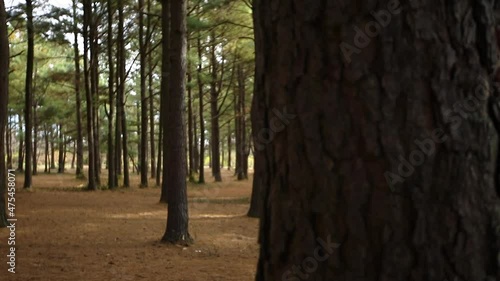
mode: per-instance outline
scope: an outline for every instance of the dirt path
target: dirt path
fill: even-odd
[[[245,217],[251,190],[250,181],[236,183],[230,174],[225,174],[224,183],[189,187],[190,205],[190,231],[196,241],[195,245],[187,248],[158,243],[165,229],[167,213],[165,205],[158,204],[160,189],[156,188],[89,192],[74,188],[84,186],[71,175],[39,175],[34,178],[34,191],[28,192],[18,189],[17,193],[16,262],[16,274],[7,273],[7,229],[0,229],[0,280],[38,280],[42,281],[75,280],[89,281],[96,280],[134,280],[203,281],[207,280],[222,281],[230,280],[239,281],[254,280],[258,249],[257,240],[258,220]],[[18,187],[22,186],[22,175],[18,175]]]

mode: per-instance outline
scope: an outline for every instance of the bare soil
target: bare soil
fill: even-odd
[[[7,229],[0,229],[0,280],[37,280],[41,281],[74,280],[90,281],[125,280],[211,281],[249,281],[254,279],[258,253],[257,234],[259,220],[246,217],[251,191],[251,180],[237,182],[230,171],[223,174],[223,183],[209,183],[205,185],[190,184],[188,190],[190,205],[190,232],[196,243],[188,248],[159,242],[166,228],[167,206],[159,203],[160,191],[151,180],[150,188],[140,189],[138,175],[132,177],[132,188],[113,191],[105,190],[94,192],[84,191],[85,181],[77,180],[71,172],[62,175],[41,173],[33,178],[34,186],[31,192],[22,189],[23,175],[17,175],[16,210],[16,275],[7,271],[7,242],[9,233]],[[206,178],[212,181],[207,169]]]

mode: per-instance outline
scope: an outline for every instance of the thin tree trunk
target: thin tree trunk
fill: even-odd
[[[149,114],[150,122],[149,120],[150,130],[150,146],[151,174],[151,178],[154,179],[156,175],[156,162],[155,139],[155,119],[154,102],[153,79],[153,68],[152,49],[152,45],[149,41],[147,44],[148,48],[147,47],[148,52],[147,56],[148,64],[148,73],[149,71],[148,80],[149,102]],[[146,33],[150,38],[152,37],[151,22],[151,0],[147,0],[147,11],[148,15],[147,20],[147,28]]]
[[[33,74],[34,52],[34,42],[33,11],[32,0],[26,0],[27,26],[27,30],[28,42],[26,75],[25,92],[25,159],[26,163],[25,168],[25,173],[24,188],[31,188],[32,184],[32,155],[33,157],[32,134],[33,120],[32,116],[33,94],[32,90],[33,84]]]
[[[193,142],[193,165],[194,173],[198,172],[199,164],[200,155],[199,157],[198,139],[197,126],[197,121],[196,114],[193,113],[193,137],[194,135]]]
[[[72,160],[71,161],[71,169],[75,169],[76,155],[76,142],[73,142]]]
[[[73,0],[73,24],[74,42],[73,46],[74,50],[75,76],[75,81],[76,107],[76,114],[77,136],[76,144],[77,148],[76,157],[77,157],[76,172],[76,178],[84,178],[83,169],[83,162],[84,158],[83,151],[83,131],[81,111],[81,94],[80,90],[81,82],[80,59],[79,49],[78,44],[78,38],[79,34],[77,20],[77,15],[76,11],[77,7],[77,0]]]
[[[212,40],[211,53],[211,76],[210,91],[211,97],[210,101],[211,123],[211,130],[210,134],[211,138],[210,142],[211,152],[210,159],[211,157],[211,162],[212,173],[216,182],[222,181],[221,173],[220,168],[221,167],[220,160],[220,135],[219,118],[218,105],[219,89],[217,89],[217,77],[218,65],[216,57],[216,49],[215,36],[213,32],[210,36]]]
[[[33,108],[33,162],[32,175],[37,175],[38,171],[37,169],[38,167],[38,156],[37,158],[38,152],[38,130],[37,109],[37,101],[34,101]],[[36,74],[35,77],[36,79]]]
[[[228,122],[227,143],[227,147],[228,155],[227,157],[228,161],[227,166],[227,170],[230,171],[232,162],[231,164],[232,158],[231,160],[232,144],[232,137],[231,126],[231,122]]]
[[[170,92],[167,96],[166,122],[164,125],[164,147],[165,149],[164,158],[166,158],[164,169],[168,173],[164,173],[163,184],[168,183],[168,211],[167,226],[162,241],[179,244],[192,244],[192,239],[188,230],[188,210],[186,176],[186,172],[184,166],[186,160],[184,147],[185,145],[185,134],[183,116],[183,108],[185,87],[186,63],[186,0],[179,0],[171,2],[171,24],[172,30],[170,38],[171,39],[170,60],[170,73],[171,77],[169,85]],[[163,5],[167,4],[167,0],[163,0]],[[164,48],[169,45],[164,41]],[[168,93],[162,92],[163,96]]]
[[[59,145],[58,152],[58,173],[60,174],[64,173],[64,141],[63,130],[62,132],[63,127],[62,124],[59,124],[58,133],[58,147]]]
[[[128,136],[126,116],[125,107],[125,91],[126,59],[125,55],[124,26],[124,12],[123,14],[124,7],[123,0],[119,0],[118,3],[119,9],[118,42],[118,46],[119,54],[118,58],[119,66],[118,68],[120,81],[119,86],[119,99],[121,130],[122,139],[123,165],[123,169],[124,187],[130,187],[129,171],[128,148]]]
[[[93,136],[94,162],[95,160],[94,169],[95,181],[97,186],[100,186],[101,182],[100,178],[101,170],[100,140],[99,123],[99,95],[98,91],[99,87],[99,53],[98,46],[99,48],[98,39],[98,16],[92,11],[97,11],[96,3],[91,0],[92,6],[89,7],[89,13],[90,59],[90,77],[91,95],[96,102],[92,102],[92,124]]]
[[[50,129],[50,149],[51,153],[50,158],[50,169],[55,169],[55,141],[56,137],[54,135],[54,130],[51,126]]]
[[[18,166],[17,171],[22,172],[24,171],[24,141],[25,137],[22,129],[23,127],[22,119],[23,121],[23,119],[21,114],[18,115],[19,125],[19,141],[18,160]]]
[[[193,130],[193,120],[192,97],[192,80],[191,65],[189,59],[187,63],[188,64],[187,69],[187,92],[188,96],[187,100],[188,104],[188,111],[187,113],[188,121],[188,176],[190,182],[194,182],[194,174],[196,171],[194,164],[194,155],[193,150],[194,146],[193,141],[194,143]],[[189,52],[189,43],[188,45],[188,54]]]
[[[146,96],[146,82],[147,77],[146,74],[147,60],[146,54],[148,51],[148,45],[145,39],[144,28],[144,0],[138,0],[139,8],[138,6],[139,14],[139,40],[140,72],[140,86],[141,108],[141,122],[140,155],[140,168],[141,180],[140,187],[148,187],[148,143],[148,100]]]
[[[10,170],[13,168],[13,164],[12,139],[12,134],[13,128],[12,121],[10,116],[8,116],[7,119],[8,120],[7,127],[6,146],[7,158],[7,169],[11,169]]]
[[[44,172],[46,173],[50,173],[50,162],[49,164],[50,159],[49,150],[50,146],[49,137],[48,127],[46,124],[45,127],[44,139],[45,143],[45,167]]]
[[[199,32],[197,40],[198,61],[197,74],[198,87],[199,103],[199,107],[200,133],[200,143],[199,148],[200,146],[199,159],[199,179],[198,183],[202,184],[205,183],[204,175],[205,149],[205,132],[204,115],[203,117],[204,109],[204,104],[203,106],[204,101],[203,96],[204,98],[204,91],[203,87],[204,87],[201,75],[202,73],[202,54],[201,35]]]

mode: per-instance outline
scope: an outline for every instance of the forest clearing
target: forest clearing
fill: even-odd
[[[160,188],[141,189],[137,188],[101,191],[90,193],[84,189],[85,181],[76,180],[69,170],[65,175],[54,174],[40,175],[34,183],[37,187],[35,191],[18,191],[17,196],[19,203],[17,207],[18,226],[16,230],[18,246],[18,272],[7,279],[20,281],[35,280],[111,280],[165,280],[178,281],[187,280],[248,281],[253,280],[258,253],[257,234],[258,220],[246,217],[251,189],[249,182],[235,182],[231,172],[223,171],[223,183],[211,183],[202,187],[195,184],[188,185],[191,233],[197,242],[191,247],[178,246],[159,243],[166,221],[166,205],[158,203]],[[7,241],[8,231],[0,228],[0,241]],[[7,263],[1,263],[2,276],[7,270]],[[139,177],[133,174],[131,181],[139,183]],[[1,243],[0,251],[4,252],[5,243]],[[22,186],[22,176],[17,183]]]

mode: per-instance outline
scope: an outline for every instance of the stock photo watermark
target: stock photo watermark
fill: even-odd
[[[7,207],[8,217],[7,221],[9,224],[7,227],[9,231],[8,242],[7,240],[8,250],[7,260],[8,268],[9,273],[16,273],[16,224],[17,220],[16,215],[16,178],[14,170],[8,170],[8,180],[7,187],[8,185],[7,194]]]
[[[281,112],[275,108],[272,111],[274,116],[270,119],[269,124],[270,128],[264,128],[260,129],[253,139],[254,147],[255,150],[260,151],[264,150],[266,146],[272,142],[275,138],[276,134],[285,130],[286,126],[290,124],[292,120],[296,118],[296,114],[292,114],[287,111],[286,105]],[[238,148],[238,152],[242,154],[248,153],[249,146],[248,143],[242,143],[242,145]]]
[[[346,62],[349,63],[352,61],[351,58],[353,54],[360,54],[363,48],[366,48],[370,43],[372,39],[376,37],[381,33],[382,29],[388,26],[393,18],[395,16],[400,14],[402,10],[401,3],[397,0],[390,0],[387,5],[386,9],[382,9],[377,11],[373,11],[370,13],[375,20],[370,21],[365,24],[363,29],[355,25],[352,26],[355,32],[355,37],[354,35],[353,42],[354,46],[344,41],[340,44],[340,48],[344,56]]]
[[[434,155],[436,152],[437,145],[445,142],[451,137],[446,132],[444,128],[437,128],[432,131],[431,135],[419,140],[420,139],[414,140],[415,147],[409,154],[407,159],[402,154],[398,158],[399,163],[395,171],[386,171],[384,174],[386,180],[392,192],[394,192],[396,184],[401,184],[405,182],[405,180],[414,174],[417,168],[425,163],[427,159]],[[456,102],[450,110],[449,108],[444,110],[445,124],[450,127],[450,130],[456,130],[460,128],[464,120],[469,115],[477,111],[481,107],[480,102],[488,99],[488,86],[481,84],[475,87],[474,95],[470,96],[465,100]]]
[[[307,280],[310,274],[314,273],[318,268],[320,262],[326,261],[341,244],[337,243],[331,241],[331,236],[329,235],[326,242],[321,238],[317,238],[318,245],[314,250],[312,255],[304,259],[300,264],[292,266],[291,270],[286,271],[282,276],[282,281],[294,281]]]

